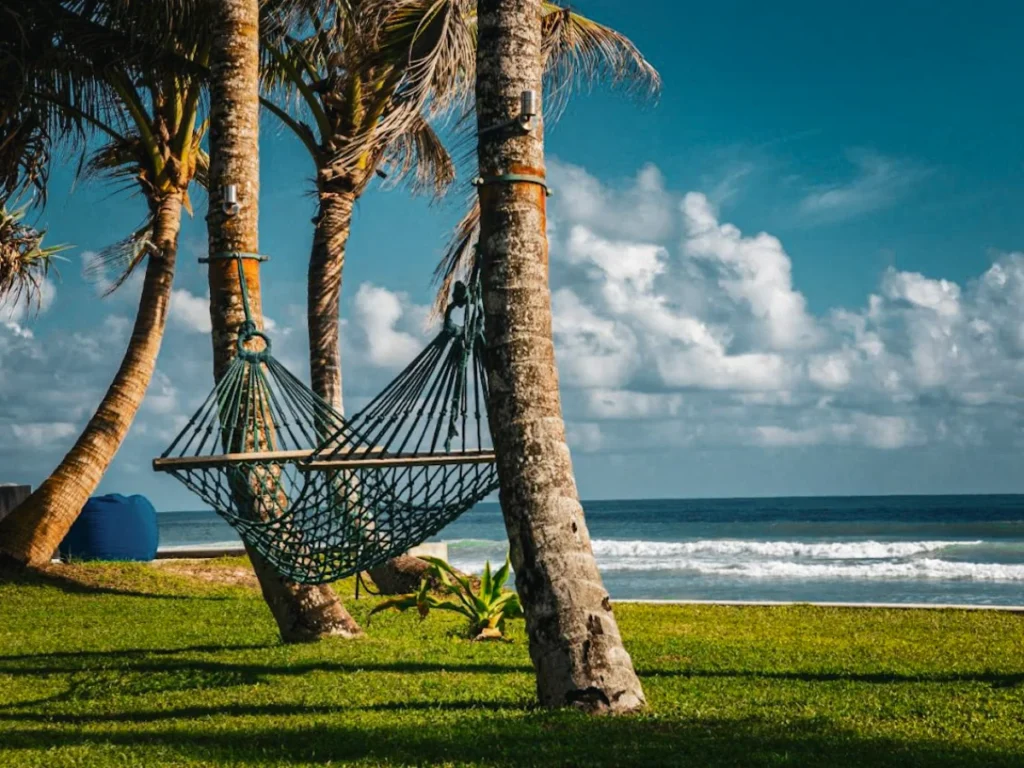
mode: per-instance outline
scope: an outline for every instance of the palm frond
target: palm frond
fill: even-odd
[[[441,197],[455,180],[455,166],[447,150],[428,120],[421,115],[416,115],[408,129],[395,138],[385,149],[380,163],[392,185],[408,180],[410,189],[414,194],[428,192],[437,197]]]
[[[442,258],[434,272],[434,280],[438,288],[432,308],[432,316],[441,317],[447,309],[454,283],[458,280],[464,280],[472,270],[475,260],[481,212],[478,199],[474,192],[469,209],[457,225],[444,251]]]
[[[429,119],[465,110],[473,91],[473,74],[475,67],[475,36],[467,20],[475,11],[475,3],[470,0],[366,0],[362,5],[365,39],[359,41],[362,71],[373,88],[374,96],[386,98],[388,108],[369,111],[371,118],[359,125],[339,154],[339,159],[347,163],[354,162],[374,145],[386,146],[411,129],[421,115]]]
[[[42,286],[55,256],[69,246],[44,246],[43,242],[46,232],[26,223],[25,218],[28,205],[10,211],[6,206],[0,206],[0,305],[11,307],[24,303],[30,309],[39,307]]]
[[[111,294],[124,284],[135,270],[156,247],[152,240],[154,222],[150,217],[145,222],[127,237],[93,254],[83,266],[82,274],[84,278],[98,286],[104,296]]]
[[[144,191],[150,190],[153,176],[153,169],[147,167],[147,155],[138,136],[131,135],[117,140],[113,140],[101,146],[87,157],[81,172],[81,176],[104,178],[123,185],[126,190],[133,190],[140,182],[144,187]]]
[[[544,2],[543,7],[542,49],[544,56],[544,113],[546,122],[552,123],[559,117],[568,99],[576,88],[604,83],[638,97],[653,97],[659,92],[661,83],[659,74],[631,41],[619,32],[554,3]],[[433,307],[434,314],[442,314],[447,307],[453,283],[469,274],[475,262],[479,222],[478,202],[475,196],[472,207],[459,223],[434,273],[438,288]],[[476,125],[467,112],[462,118],[456,141],[464,144],[474,157],[476,148]],[[476,19],[474,14],[469,21],[475,38]]]
[[[622,90],[631,95],[647,98],[657,95],[661,84],[660,75],[630,40],[617,31],[554,3],[543,3],[542,51],[545,57],[544,77],[545,111],[547,119],[554,119],[559,115],[573,91],[581,86],[591,86],[598,83]]]
[[[209,175],[210,159],[208,153],[204,150],[197,146],[192,153],[196,161],[194,180],[201,189],[207,190],[209,185]]]
[[[140,3],[135,0],[22,0],[0,7],[0,136],[14,137],[0,146],[0,193],[5,199],[27,184],[35,184],[42,194],[53,148],[64,145],[76,151],[84,149],[89,127],[97,122],[117,120],[119,111],[109,79],[110,72],[138,73],[169,71],[199,77],[205,72],[182,54],[182,41],[209,33],[208,19],[213,0],[164,0]]]

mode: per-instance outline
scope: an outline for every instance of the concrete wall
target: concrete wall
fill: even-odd
[[[30,495],[31,491],[31,487],[26,485],[0,484],[0,519],[2,519],[14,508]]]
[[[411,548],[407,554],[414,556],[429,556],[438,558],[448,561],[448,543],[443,542],[427,542]]]

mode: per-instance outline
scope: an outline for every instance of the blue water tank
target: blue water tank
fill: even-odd
[[[61,559],[86,560],[124,560],[149,561],[155,558],[158,545],[158,528],[155,508],[146,497],[140,495],[124,496],[118,493],[90,498],[59,548]]]

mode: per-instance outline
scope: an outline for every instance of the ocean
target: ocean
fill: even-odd
[[[984,605],[1024,605],[1024,496],[918,496],[910,497],[872,497],[585,501],[586,519],[606,585],[613,598],[919,603],[960,603]],[[451,564],[466,571],[479,572],[485,561],[502,562],[508,547],[498,504],[481,503],[434,538],[448,542]],[[238,543],[232,529],[212,512],[166,512],[159,515],[161,547]]]

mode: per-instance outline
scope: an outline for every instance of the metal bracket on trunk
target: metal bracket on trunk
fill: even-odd
[[[540,176],[528,174],[501,174],[492,176],[480,176],[473,179],[472,184],[476,187],[499,183],[532,183],[541,186],[545,191],[546,196],[551,196],[553,192],[547,183],[545,178]]]
[[[219,252],[212,254],[208,257],[203,257],[198,259],[198,263],[205,264],[217,260],[227,260],[248,259],[255,260],[259,262],[265,262],[269,260],[268,256],[259,254],[235,251],[228,251],[224,252]]]
[[[525,135],[529,133],[538,127],[539,108],[537,91],[531,90],[524,90],[520,96],[520,116],[507,121],[478,131],[478,137],[489,133],[502,130],[513,129]]]

